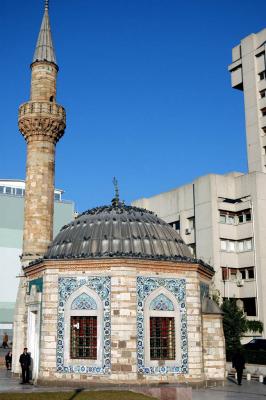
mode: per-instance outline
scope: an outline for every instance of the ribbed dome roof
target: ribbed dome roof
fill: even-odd
[[[115,205],[105,206],[89,210],[78,216],[74,221],[63,227],[50,246],[44,258],[47,259],[69,259],[78,258],[87,259],[108,258],[112,257],[117,258],[126,258],[164,260],[174,260],[195,262],[197,260],[192,260],[190,250],[184,243],[179,234],[168,224],[151,212],[144,209],[128,206],[121,203]]]

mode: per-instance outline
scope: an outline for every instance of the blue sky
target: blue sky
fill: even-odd
[[[65,189],[65,198],[74,200],[79,211],[110,202],[113,195],[112,177],[116,176],[119,181],[121,196],[128,204],[134,199],[152,195],[192,181],[196,177],[210,173],[224,173],[234,170],[246,172],[247,168],[243,100],[242,92],[231,89],[227,67],[231,62],[231,49],[244,37],[266,27],[266,2],[258,0],[225,0],[221,1],[211,0],[50,0],[50,14],[53,36],[59,68],[57,102],[67,109],[67,131],[57,146],[56,159],[56,186]],[[26,145],[17,127],[17,114],[18,106],[29,99],[30,79],[30,65],[43,13],[43,0],[1,0],[0,22],[1,82],[0,111],[0,133],[1,141],[0,178],[25,178]]]

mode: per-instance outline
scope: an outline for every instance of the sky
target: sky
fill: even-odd
[[[128,203],[142,197],[148,197],[193,181],[197,177],[211,173],[223,174],[232,171],[247,172],[247,168],[243,92],[231,88],[228,66],[231,62],[231,50],[243,38],[266,27],[266,2],[261,0],[185,0],[50,0],[50,18],[59,69],[56,101],[67,109],[67,128],[56,149],[56,166],[55,185],[65,191],[64,199],[74,201],[78,212],[100,205],[109,204],[114,195],[112,180],[114,175],[118,179],[121,199]],[[1,0],[0,15],[0,142],[1,146],[0,165],[0,179],[25,179],[26,145],[17,125],[18,106],[30,97],[30,66],[43,14],[44,0]]]

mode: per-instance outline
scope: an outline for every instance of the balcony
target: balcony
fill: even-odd
[[[45,140],[53,142],[54,144],[63,136],[66,125],[66,116],[65,109],[61,106],[52,102],[38,101],[40,102],[28,102],[21,105],[19,109],[19,128],[27,143],[32,140]]]
[[[29,102],[22,104],[19,108],[19,120],[23,118],[24,117],[34,116],[34,115],[50,117],[51,116],[55,117],[57,119],[63,119],[65,122],[66,116],[65,110],[62,106],[55,103],[49,102]]]

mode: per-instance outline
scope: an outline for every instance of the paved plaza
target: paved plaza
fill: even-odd
[[[235,400],[239,399],[244,400],[258,400],[266,397],[266,386],[258,382],[248,382],[244,379],[242,386],[236,385],[233,381],[227,380],[224,387],[221,386],[204,389],[191,389],[190,387],[186,387],[170,385],[164,385],[160,387],[138,386],[118,387],[99,387],[99,390],[109,389],[122,390],[129,390],[149,395],[161,400]],[[67,388],[65,389],[53,387],[46,387],[31,385],[20,385],[18,377],[13,377],[11,372],[0,369],[0,392],[12,393],[20,392],[27,393],[73,391],[73,388]],[[92,390],[98,390],[94,386]],[[48,395],[46,399],[50,399]]]

